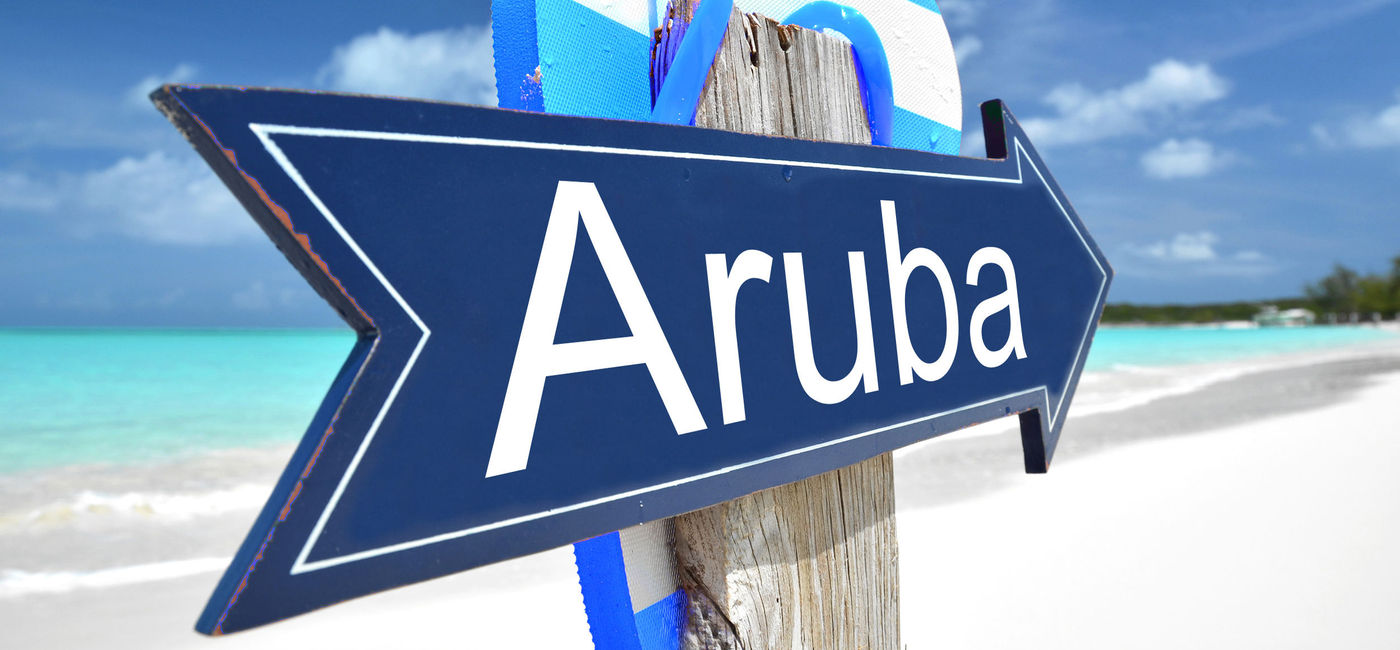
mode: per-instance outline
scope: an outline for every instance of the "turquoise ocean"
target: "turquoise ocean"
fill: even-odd
[[[225,566],[272,486],[352,346],[354,336],[347,330],[114,330],[0,329],[0,606],[36,597],[189,577],[212,581]],[[1321,327],[1296,329],[1100,328],[1070,412],[1071,417],[1129,409],[1161,397],[1185,393],[1277,363],[1311,363],[1349,345],[1395,336],[1391,331],[1362,327]],[[1015,435],[1011,418],[956,435]]]
[[[347,330],[110,330],[0,329],[0,475],[64,466],[93,464],[132,465],[169,461],[213,450],[287,445],[297,441],[354,342],[354,335]],[[1085,367],[1090,374],[1231,361],[1351,344],[1395,335],[1369,326],[1254,329],[1194,328],[1100,328]]]

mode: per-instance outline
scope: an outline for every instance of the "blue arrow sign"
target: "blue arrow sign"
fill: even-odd
[[[1113,272],[1017,124],[999,101],[983,105],[989,159],[403,100],[284,91],[167,86],[153,96],[290,260],[361,335],[290,463],[196,626],[207,634],[236,631],[369,593],[531,553],[645,521],[671,516],[847,465],[907,444],[1019,412],[1027,471],[1043,472],[1051,459]]]

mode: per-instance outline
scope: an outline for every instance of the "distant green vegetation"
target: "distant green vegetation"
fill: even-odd
[[[1369,320],[1372,313],[1380,313],[1386,320],[1395,319],[1400,311],[1400,255],[1393,259],[1388,273],[1363,275],[1338,263],[1329,275],[1305,286],[1303,297],[1225,303],[1145,305],[1126,303],[1115,303],[1106,305],[1101,322],[1162,324],[1177,323],[1206,323],[1234,320],[1250,320],[1264,305],[1274,305],[1280,310],[1303,308],[1312,310],[1321,322],[1326,322],[1326,314],[1337,314],[1339,322],[1348,320],[1351,313],[1359,313],[1363,320]]]
[[[1265,305],[1274,305],[1283,310],[1300,307],[1312,309],[1312,304],[1307,298],[1289,298],[1285,299],[1226,303],[1143,305],[1128,303],[1113,303],[1106,305],[1101,323],[1138,323],[1159,324],[1182,323],[1208,323],[1235,320],[1250,320]]]

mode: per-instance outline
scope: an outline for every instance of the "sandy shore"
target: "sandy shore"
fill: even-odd
[[[1287,417],[1351,400],[1378,376],[1400,372],[1400,338],[1341,348],[1269,357],[1236,364],[1203,364],[1183,369],[1205,377],[1226,377],[1182,394],[1170,394],[1127,409],[1084,415],[1086,403],[1094,403],[1099,395],[1081,393],[1071,407],[1050,475],[1062,474],[1066,468],[1097,453],[1148,440],[1206,434],[1245,423],[1275,420],[1273,427],[1292,429],[1302,426]],[[959,502],[1024,481],[1022,466],[1020,441],[1012,418],[1008,418],[896,451],[896,477],[900,509],[913,509]]]
[[[1385,341],[1362,346],[1252,361],[1231,371],[1198,369],[1220,380],[1124,410],[1097,410],[1092,381],[1081,390],[1050,475],[1022,475],[1018,437],[1005,420],[900,451],[896,462],[904,639],[909,647],[1400,647],[1400,628],[1390,611],[1400,605],[1400,561],[1388,550],[1400,547],[1400,427],[1386,412],[1400,395],[1400,341]],[[232,552],[252,516],[247,495],[231,494],[227,511],[122,528],[101,517],[48,526],[12,527],[0,536],[0,552],[12,588],[16,572],[63,566],[75,572],[69,589],[47,573],[49,590],[0,591],[0,646],[6,647],[418,647],[586,647],[590,645],[569,547],[362,599],[276,625],[211,642],[189,629],[217,577],[217,564]],[[102,573],[118,557],[145,562],[190,561],[159,580]],[[266,451],[245,459],[246,482],[271,481],[282,461]],[[196,472],[162,472],[165,490],[197,490],[187,482]],[[92,478],[115,492],[129,488],[117,474]],[[43,504],[46,486],[34,485],[32,504]]]
[[[900,511],[903,638],[909,648],[1400,648],[1400,561],[1394,550],[1400,547],[1400,427],[1388,413],[1400,393],[1395,359],[1332,366],[1315,379],[1321,387],[1279,376],[1242,381],[1225,389],[1237,396],[1277,405],[1299,399],[1278,416],[1229,418],[1230,426],[1190,435],[1160,436],[1129,445],[1110,444],[1085,431],[1048,476],[1005,476],[957,501],[940,498],[941,506]],[[1206,425],[1198,405],[1217,401],[1218,394],[1175,402],[1184,434],[1194,421]],[[1341,389],[1350,397],[1321,409],[1299,410],[1320,400],[1316,393]],[[1104,418],[1102,432],[1124,418]],[[1351,375],[1373,369],[1389,374]]]

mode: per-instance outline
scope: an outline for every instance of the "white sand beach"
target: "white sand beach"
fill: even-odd
[[[897,453],[903,641],[908,648],[1083,648],[1222,647],[1237,648],[1400,648],[1400,555],[1400,424],[1390,412],[1400,393],[1400,339],[1176,371],[1211,377],[1211,382],[1154,384],[1156,374],[1086,377],[1049,475],[1021,474],[1019,440],[1008,419],[924,443]],[[21,503],[5,504],[0,530],[0,647],[89,647],[174,648],[591,647],[569,547],[353,601],[268,627],[213,640],[194,634],[191,624],[242,534],[281,463],[274,451],[262,451],[239,481],[255,487],[222,495],[224,507],[110,498],[47,506],[41,481]],[[1124,382],[1147,381],[1128,392],[1152,398],[1124,403]],[[112,478],[109,493],[132,494],[136,487]],[[164,491],[199,487],[167,477]],[[63,556],[88,551],[65,566]]]
[[[1400,648],[1400,560],[1393,551],[1400,546],[1400,424],[1387,412],[1400,394],[1400,372],[1374,376],[1360,393],[1326,408],[1267,418],[1194,436],[1151,440],[1060,463],[1048,475],[1008,477],[1006,488],[961,502],[900,513],[903,638],[910,648],[1324,648]]]

